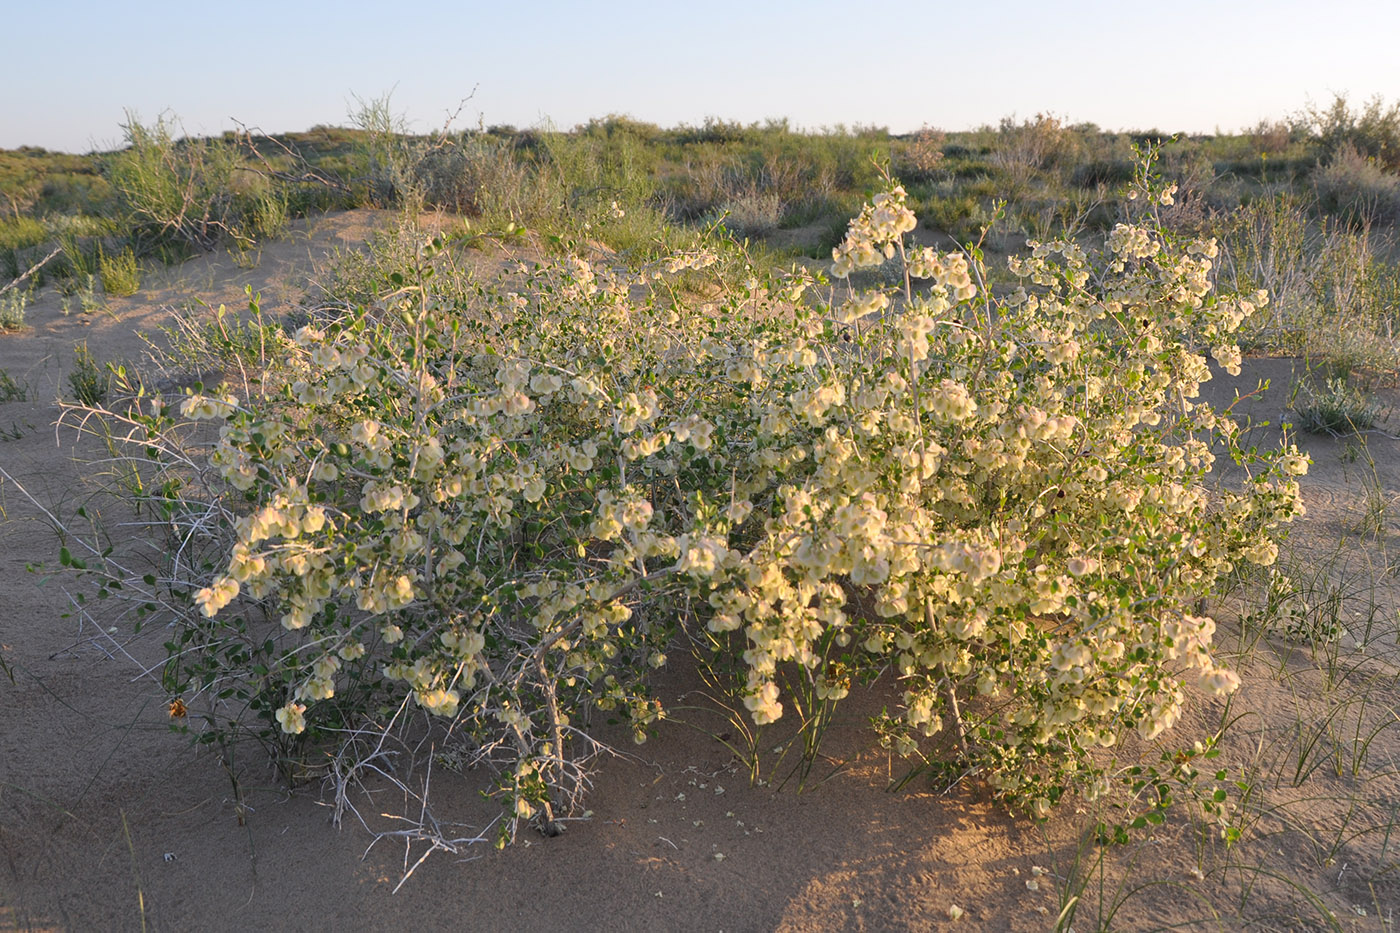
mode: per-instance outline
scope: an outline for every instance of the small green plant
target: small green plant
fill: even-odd
[[[99,281],[97,275],[90,273],[76,275],[64,281],[59,290],[61,295],[60,304],[62,314],[67,317],[72,313],[75,301],[80,314],[94,314],[105,309],[105,303],[99,291]]]
[[[258,240],[278,238],[285,234],[290,217],[290,209],[287,196],[283,192],[274,190],[263,192],[255,198],[250,211],[250,223],[251,231]]]
[[[26,420],[22,423],[12,420],[7,428],[0,427],[0,441],[9,441],[18,440],[25,436],[26,431],[33,429],[34,425]]]
[[[79,403],[90,406],[100,405],[106,398],[109,386],[109,375],[105,367],[98,363],[85,342],[75,346],[74,369],[68,374],[68,380],[74,396]]]
[[[18,384],[6,370],[0,368],[0,403],[27,400],[27,391],[25,387]]]
[[[255,374],[263,377],[275,364],[273,357],[285,340],[284,328],[279,322],[265,317],[261,309],[261,297],[247,288],[249,318],[241,318],[223,305],[212,308],[202,302],[173,315],[172,324],[161,328],[172,348],[162,359],[163,374],[169,378],[191,380],[212,369],[239,373],[244,383],[248,384]]]
[[[6,294],[0,294],[0,331],[16,331],[24,327],[25,312],[29,299],[29,292],[13,290]]]
[[[1378,403],[1365,392],[1344,378],[1328,378],[1320,391],[1310,385],[1301,386],[1292,404],[1293,409],[1300,419],[1299,426],[1312,433],[1323,433],[1335,436],[1353,434],[1373,428],[1382,418],[1382,410]]]
[[[139,262],[131,248],[127,247],[113,257],[100,250],[98,258],[99,274],[104,292],[110,296],[123,297],[135,294],[139,290],[141,279]]]

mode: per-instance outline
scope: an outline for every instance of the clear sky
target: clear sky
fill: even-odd
[[[594,116],[619,113],[667,126],[701,123],[708,116],[746,122],[784,116],[799,127],[874,123],[902,133],[926,124],[956,130],[1042,112],[1111,129],[1234,130],[1346,94],[1357,104],[1377,93],[1400,100],[1400,0],[1183,0],[1158,4],[1125,0],[978,0],[964,3],[707,0],[692,3],[423,0],[416,2],[172,2],[85,0],[16,0],[3,15],[6,37],[0,59],[0,147],[31,145],[80,152],[117,146],[126,109],[149,121],[169,111],[193,134],[218,133],[237,121],[272,132],[346,123],[354,100],[392,93],[392,106],[420,130],[434,129],[476,87],[456,126],[551,123],[565,129]]]

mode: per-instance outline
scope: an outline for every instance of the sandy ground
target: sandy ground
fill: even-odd
[[[1204,928],[1386,930],[1400,896],[1396,867],[1399,735],[1383,717],[1397,702],[1394,663],[1358,644],[1360,628],[1343,640],[1342,665],[1354,656],[1346,710],[1381,728],[1358,769],[1340,724],[1335,752],[1293,786],[1302,732],[1334,711],[1344,696],[1312,653],[1283,642],[1262,642],[1235,706],[1227,758],[1258,784],[1245,843],[1228,853],[1182,814],[1153,835],[1109,852],[1097,876],[1098,850],[1080,842],[1092,815],[1066,809],[1046,825],[1010,817],[970,781],[945,793],[918,779],[897,793],[886,790],[902,766],[871,746],[859,720],[882,703],[879,693],[850,704],[807,788],[752,786],[724,747],[700,730],[671,723],[643,747],[616,735],[621,756],[601,761],[588,818],[553,840],[529,833],[503,852],[482,844],[434,854],[392,893],[424,848],[374,838],[353,820],[337,829],[316,785],[288,792],[251,750],[229,763],[169,733],[165,697],[141,669],[160,663],[160,638],[131,641],[124,657],[102,631],[66,618],[65,580],[56,574],[58,541],[42,513],[11,484],[0,484],[0,640],[15,683],[0,678],[0,930],[452,929],[457,930],[1047,930],[1072,896],[1079,895],[1077,929]],[[274,314],[291,307],[330,249],[354,247],[383,216],[355,212],[298,225],[291,239],[269,245],[253,270],[214,255],[150,276],[138,296],[112,300],[104,313],[63,315],[57,295],[43,293],[28,311],[29,331],[0,337],[0,367],[29,390],[29,400],[0,405],[0,465],[51,511],[68,519],[94,492],[77,463],[101,451],[55,425],[76,341],[85,341],[99,359],[137,359],[170,310],[196,301],[240,307],[251,284]],[[1302,568],[1336,568],[1343,547],[1346,613],[1379,599],[1392,647],[1397,619],[1383,541],[1391,522],[1381,509],[1379,536],[1358,537],[1370,482],[1385,503],[1400,483],[1396,443],[1382,434],[1366,439],[1376,469],[1366,470],[1341,440],[1306,438],[1316,464],[1307,486],[1310,513],[1291,558]],[[441,768],[431,775],[439,817],[480,831],[497,811],[480,799],[478,778]],[[1211,384],[1215,399],[1269,377],[1271,391],[1246,403],[1260,420],[1282,415],[1294,363],[1252,360],[1243,378]],[[377,828],[391,828],[409,801],[372,786],[356,803]],[[674,705],[703,704],[688,673],[667,671],[658,688]],[[1222,706],[1198,701],[1178,730],[1203,735],[1220,723]],[[694,725],[722,733],[722,717],[692,712]],[[954,903],[967,912],[956,924],[947,917]]]

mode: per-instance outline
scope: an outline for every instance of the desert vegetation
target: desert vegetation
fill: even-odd
[[[193,304],[174,313],[140,359],[112,359],[93,339],[74,346],[55,420],[90,453],[84,504],[44,499],[0,463],[0,480],[55,534],[56,558],[28,569],[63,582],[69,617],[119,664],[135,663],[169,723],[226,776],[239,822],[255,819],[247,785],[271,780],[321,800],[372,843],[402,843],[396,891],[436,852],[464,854],[595,824],[592,796],[613,762],[686,729],[725,760],[706,780],[816,794],[854,773],[878,790],[990,800],[1038,837],[1043,856],[992,905],[949,894],[910,921],[1084,930],[1164,927],[1389,929],[1393,909],[1398,612],[1388,548],[1394,483],[1385,424],[1397,370],[1400,106],[1335,104],[1227,137],[1109,132],[1042,114],[964,133],[728,124],[665,129],[614,115],[577,127],[407,133],[385,99],[360,103],[353,128],[186,139],[173,119],[127,120],[125,148],[81,157],[26,150],[0,153],[0,340],[26,340],[30,302],[58,292],[63,314],[95,319],[117,299],[138,301],[153,275],[210,252],[251,270],[269,245],[327,212],[378,208],[381,228],[360,248],[330,251],[300,301],[272,307],[250,286],[242,309]],[[470,825],[450,811],[454,782],[491,801]],[[0,659],[15,685],[44,682],[31,660],[6,648]],[[0,368],[0,405],[38,404],[29,388]],[[860,897],[828,926],[859,924]]]

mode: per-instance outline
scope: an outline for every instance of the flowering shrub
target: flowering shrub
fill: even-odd
[[[893,183],[862,210],[833,256],[838,281],[899,256],[903,287],[818,293],[807,275],[721,284],[700,304],[673,282],[702,274],[716,257],[699,249],[626,274],[571,254],[447,301],[430,276],[436,243],[373,304],[303,326],[285,345],[277,391],[255,401],[223,393],[191,395],[178,414],[220,425],[209,459],[226,489],[215,502],[228,530],[212,572],[192,586],[182,639],[172,643],[171,689],[244,698],[265,732],[285,742],[343,742],[348,729],[386,732],[424,721],[497,766],[508,835],[522,818],[553,828],[554,809],[586,788],[592,708],[626,717],[640,742],[664,713],[646,679],[684,639],[743,664],[742,702],[757,725],[782,719],[790,689],[823,706],[841,701],[856,680],[896,677],[901,701],[876,727],[900,755],[955,755],[1005,797],[1041,816],[1071,788],[1096,796],[1121,776],[1101,753],[1130,732],[1151,741],[1177,723],[1190,690],[1228,695],[1240,682],[1211,652],[1215,623],[1196,607],[1230,573],[1275,561],[1278,528],[1303,512],[1296,479],[1308,466],[1294,448],[1266,455],[1241,448],[1233,421],[1198,399],[1211,363],[1237,373],[1241,357],[1231,335],[1265,297],[1214,294],[1214,241],[1175,242],[1148,223],[1119,225],[1096,253],[1068,241],[1035,243],[1009,266],[1022,285],[1002,296],[986,292],[978,256],[906,247],[916,221]],[[151,452],[181,436],[174,411],[157,404],[131,418]],[[1138,205],[1170,203],[1170,191],[1143,177]],[[1235,482],[1206,482],[1219,456],[1239,464]]]

